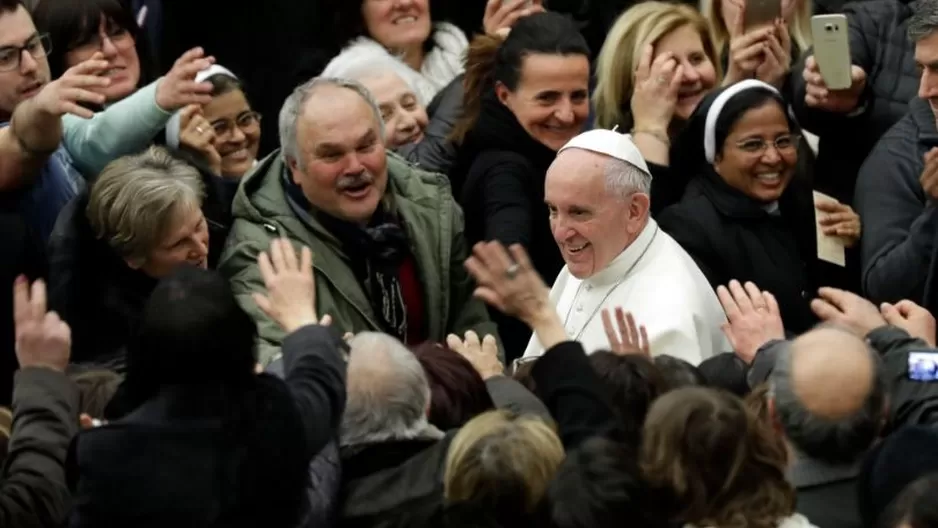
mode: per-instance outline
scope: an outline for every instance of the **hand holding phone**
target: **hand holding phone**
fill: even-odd
[[[805,102],[808,106],[838,113],[849,113],[857,109],[866,85],[866,72],[861,68],[851,63],[847,20],[845,15],[820,15],[812,17],[812,28],[814,39],[814,54],[806,59],[802,74],[806,84]]]

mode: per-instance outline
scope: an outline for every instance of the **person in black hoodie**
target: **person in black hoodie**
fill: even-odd
[[[799,333],[809,329],[816,321],[808,303],[817,286],[830,284],[817,256],[813,195],[809,184],[796,177],[798,126],[786,111],[784,100],[775,88],[761,81],[747,80],[709,95],[698,107],[689,123],[687,134],[698,139],[699,176],[692,180],[682,201],[664,211],[659,218],[659,224],[687,250],[714,287],[736,280],[753,282],[776,295],[787,331]],[[860,236],[860,219],[849,206],[838,203],[820,205],[824,213],[821,221],[825,234],[842,237],[852,246]]]
[[[154,147],[142,154],[123,158],[109,164],[94,183],[88,195],[81,194],[64,208],[49,243],[50,270],[49,303],[72,328],[73,362],[123,370],[126,347],[139,325],[143,306],[159,279],[169,274],[182,263],[206,268],[217,255],[211,255],[209,248],[211,226],[202,211],[204,186],[196,169],[170,155],[163,149]]]
[[[582,130],[589,113],[589,49],[573,23],[564,16],[553,13],[540,13],[520,19],[504,41],[497,37],[479,36],[473,41],[468,52],[463,115],[454,128],[453,137],[460,146],[456,163],[450,173],[451,183],[467,218],[466,238],[470,243],[495,239],[505,244],[519,243],[532,253],[538,271],[546,281],[552,281],[564,264],[551,232],[544,197],[544,176],[560,148]],[[521,324],[494,314],[509,358],[522,352],[530,334]]]

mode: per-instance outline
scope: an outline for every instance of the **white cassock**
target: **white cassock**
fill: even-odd
[[[710,284],[691,257],[666,233],[660,229],[654,220],[650,219],[639,237],[603,270],[584,280],[573,277],[566,266],[562,269],[551,290],[550,295],[570,339],[581,342],[587,353],[610,348],[602,323],[601,310],[620,307],[632,313],[637,324],[646,326],[652,355],[669,355],[683,359],[695,365],[708,358],[731,349],[720,327],[726,321],[724,312]],[[541,355],[545,350],[534,335],[525,352],[524,357]]]

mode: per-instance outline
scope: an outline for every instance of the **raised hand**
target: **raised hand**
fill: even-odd
[[[448,347],[469,361],[484,380],[504,374],[504,367],[498,358],[498,346],[494,336],[486,335],[481,341],[476,333],[470,330],[466,332],[464,340],[454,334],[448,335],[446,341]]]
[[[214,175],[220,175],[222,162],[221,157],[214,145],[215,137],[214,127],[208,122],[202,114],[202,107],[194,104],[185,107],[180,114],[180,145],[202,156]]]
[[[327,315],[318,321],[315,308],[315,283],[312,265],[312,253],[308,247],[303,247],[298,258],[291,242],[284,238],[272,240],[269,252],[261,252],[258,257],[258,264],[268,294],[254,293],[253,298],[260,309],[283,328],[288,334],[304,326],[317,323],[325,326],[331,324],[331,317]]]
[[[825,322],[831,322],[842,326],[852,331],[862,338],[866,337],[871,331],[887,324],[879,309],[869,301],[857,295],[847,291],[834,288],[825,287],[819,289],[819,298],[812,301],[811,306],[814,313]]]
[[[601,315],[604,329],[610,344],[611,351],[619,355],[639,355],[651,357],[647,331],[644,325],[637,325],[631,312],[626,312],[620,307],[615,307],[615,324],[609,309],[603,309]]]
[[[474,295],[502,312],[528,322],[537,317],[546,307],[550,308],[549,291],[537,272],[532,266],[525,250],[518,244],[512,245],[509,254],[501,243],[497,242],[478,242],[473,248],[473,254],[466,260],[465,267],[478,283]]]
[[[212,84],[207,82],[194,82],[197,73],[211,66],[215,61],[214,57],[205,57],[203,49],[197,47],[185,52],[174,64],[172,68],[159,82],[156,93],[156,102],[161,109],[172,112],[192,104],[203,105],[211,102]]]
[[[33,100],[37,108],[51,115],[59,116],[67,114],[71,114],[85,118],[93,117],[93,111],[81,105],[83,104],[101,105],[106,101],[105,95],[99,91],[110,84],[109,78],[99,76],[108,66],[108,62],[103,59],[103,53],[97,52],[89,59],[78,64],[69,69],[59,78],[43,87]]]
[[[45,282],[37,280],[30,286],[26,278],[21,276],[14,281],[13,292],[15,335],[15,348],[17,359],[21,368],[40,367],[64,372],[69,362],[71,350],[71,336],[70,327],[54,312],[47,311],[47,299]]]
[[[779,89],[783,87],[791,68],[791,39],[787,24],[779,18],[774,24],[774,31],[768,35],[762,62],[755,70],[755,77]]]
[[[732,25],[728,28],[730,40],[728,67],[728,71],[723,83],[725,86],[755,76],[758,68],[763,64],[768,45],[768,39],[775,31],[775,26],[760,27],[747,32],[744,26],[746,2],[742,2],[734,18]]]
[[[816,61],[813,55],[806,58],[805,67],[802,74],[806,84],[805,102],[807,106],[833,112],[845,114],[852,112],[857,109],[866,85],[867,75],[863,69],[855,65],[851,67],[852,84],[850,88],[842,90],[830,90],[823,79]]]
[[[820,215],[819,222],[825,235],[839,237],[844,240],[846,247],[854,247],[860,240],[862,227],[860,217],[849,205],[834,201],[823,201],[816,204],[817,210],[824,214]]]
[[[748,364],[752,363],[759,348],[768,342],[785,338],[784,329],[777,301],[771,293],[760,290],[753,282],[747,282],[743,285],[733,279],[728,286],[718,286],[717,295],[725,312],[728,322],[723,324],[722,329],[738,357]]]
[[[653,46],[647,45],[643,51],[638,67],[634,75],[634,88],[630,103],[635,129],[643,131],[667,135],[668,128],[673,117],[683,76],[683,67],[675,58],[672,52],[663,52],[653,59]]]
[[[517,20],[535,13],[544,12],[541,0],[533,0],[530,4],[525,0],[487,0],[483,18],[483,27],[486,34],[505,37]]]
[[[926,309],[909,300],[902,300],[895,304],[883,303],[880,307],[880,311],[886,322],[905,330],[909,335],[923,340],[931,347],[936,347],[936,321],[934,316]]]

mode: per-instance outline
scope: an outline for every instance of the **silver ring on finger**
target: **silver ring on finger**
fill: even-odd
[[[657,84],[663,86],[667,84],[667,78],[663,76],[658,76],[656,80]]]
[[[196,132],[200,134],[204,133],[204,129],[201,127],[196,127]]]
[[[516,262],[508,267],[505,271],[505,276],[510,280],[516,278],[520,269],[520,267]]]

